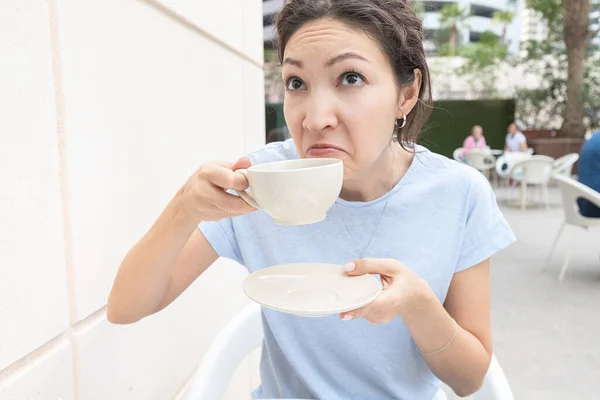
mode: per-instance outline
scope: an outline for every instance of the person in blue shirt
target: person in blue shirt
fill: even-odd
[[[362,308],[324,318],[308,318],[266,309],[261,310],[264,333],[261,362],[261,384],[252,394],[254,399],[281,398],[342,400],[357,399],[433,400],[445,398],[440,388],[442,380],[462,397],[480,389],[492,357],[489,274],[490,257],[516,240],[501,212],[486,177],[474,169],[434,153],[415,143],[432,105],[429,72],[424,51],[422,24],[406,0],[289,0],[279,12],[276,23],[278,52],[285,86],[284,115],[292,139],[270,143],[233,162],[205,162],[178,191],[152,227],[128,253],[120,267],[108,300],[107,317],[112,323],[130,323],[163,309],[221,256],[235,260],[251,273],[274,265],[303,262],[341,264],[348,275],[376,274],[385,288],[373,302]],[[263,210],[255,210],[229,191],[247,189],[248,183],[238,169],[268,162],[313,157],[333,157],[344,161],[344,180],[340,195],[322,222],[298,226],[278,226]]]
[[[578,181],[600,193],[600,131],[593,135],[587,142],[585,142],[580,152],[580,156],[578,168]],[[585,199],[578,199],[578,204],[582,215],[587,217],[600,218],[600,208]]]

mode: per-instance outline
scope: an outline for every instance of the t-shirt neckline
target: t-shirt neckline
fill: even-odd
[[[414,150],[414,156],[405,174],[396,184],[392,189],[375,199],[366,202],[360,201],[349,201],[338,197],[335,204],[350,208],[358,208],[371,206],[383,201],[384,201],[394,194],[403,186],[410,182],[418,169],[418,164],[421,164],[421,161],[417,159],[419,155],[427,151],[424,147],[414,144],[412,146]]]

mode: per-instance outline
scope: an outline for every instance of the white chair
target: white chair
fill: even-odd
[[[572,171],[574,164],[579,160],[579,154],[575,153],[570,153],[555,160],[552,173],[554,175],[560,174],[568,177],[572,177]]]
[[[489,153],[479,150],[472,150],[466,154],[466,158],[467,164],[478,170],[482,172],[495,168],[496,158]]]
[[[544,269],[548,267],[557,244],[563,233],[566,225],[569,225],[582,228],[586,230],[593,226],[600,226],[600,218],[591,218],[585,217],[580,214],[577,199],[582,198],[587,200],[600,208],[600,193],[584,185],[569,177],[561,175],[557,175],[553,177],[557,182],[562,194],[563,204],[565,219],[559,230],[551,248],[545,264]],[[568,246],[558,279],[563,280],[570,261],[571,246]]]
[[[191,381],[191,385],[186,395],[185,400],[221,400],[227,388],[229,382],[239,365],[249,353],[262,344],[263,335],[260,308],[257,304],[251,303],[222,330],[203,358]],[[482,387],[473,397],[477,400],[514,400],[513,394],[506,378],[495,356],[493,356]]]
[[[516,181],[520,182],[521,187],[520,204],[522,209],[525,210],[527,203],[527,185],[536,185],[541,187],[548,208],[550,204],[548,188],[548,183],[552,176],[552,168],[555,160],[549,156],[537,155],[516,163],[513,166],[510,173],[510,178]]]
[[[466,160],[467,164],[483,173],[485,175],[489,177],[488,175],[491,170],[495,168],[496,162],[496,158],[490,153],[484,151],[478,150],[472,150],[466,154]]]
[[[508,151],[496,159],[496,174],[499,180],[498,185],[500,187],[502,182],[506,183],[505,187],[510,190],[510,173],[512,170],[512,168],[515,164],[524,160],[528,160],[532,156],[528,153],[518,151],[514,152]],[[509,190],[508,195],[509,201],[512,196],[512,194]]]
[[[464,148],[460,147],[456,149],[455,149],[453,153],[453,156],[454,160],[455,160],[462,163],[465,162],[461,158],[460,156]]]
[[[192,378],[190,387],[184,400],[221,400],[227,389],[230,380],[240,364],[246,356],[262,344],[263,336],[263,331],[260,306],[255,303],[250,303],[245,309],[232,319],[228,324],[219,334],[203,358]]]

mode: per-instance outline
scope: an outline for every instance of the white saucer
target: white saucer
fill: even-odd
[[[248,276],[243,283],[243,289],[249,298],[262,306],[278,311],[303,316],[318,317],[341,313],[357,309],[370,303],[378,296],[382,289],[379,281],[374,277],[368,274],[354,277],[347,276],[340,265],[316,263],[298,263],[272,266],[258,271]]]

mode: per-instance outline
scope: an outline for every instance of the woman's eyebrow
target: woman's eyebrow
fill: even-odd
[[[289,57],[285,59],[282,64],[288,64],[293,65],[299,68],[303,68],[303,63],[299,60],[291,58],[289,58]]]
[[[325,63],[325,67],[330,67],[335,64],[348,59],[358,59],[363,61],[370,62],[365,58],[357,53],[347,52],[333,57]],[[293,65],[299,68],[303,68],[303,64],[302,61],[293,58],[287,57],[283,62],[283,64],[288,64]]]
[[[332,58],[324,64],[327,68],[339,62],[349,59],[358,59],[364,61],[369,62],[367,59],[360,55],[355,53],[350,52],[346,52],[338,55]]]

